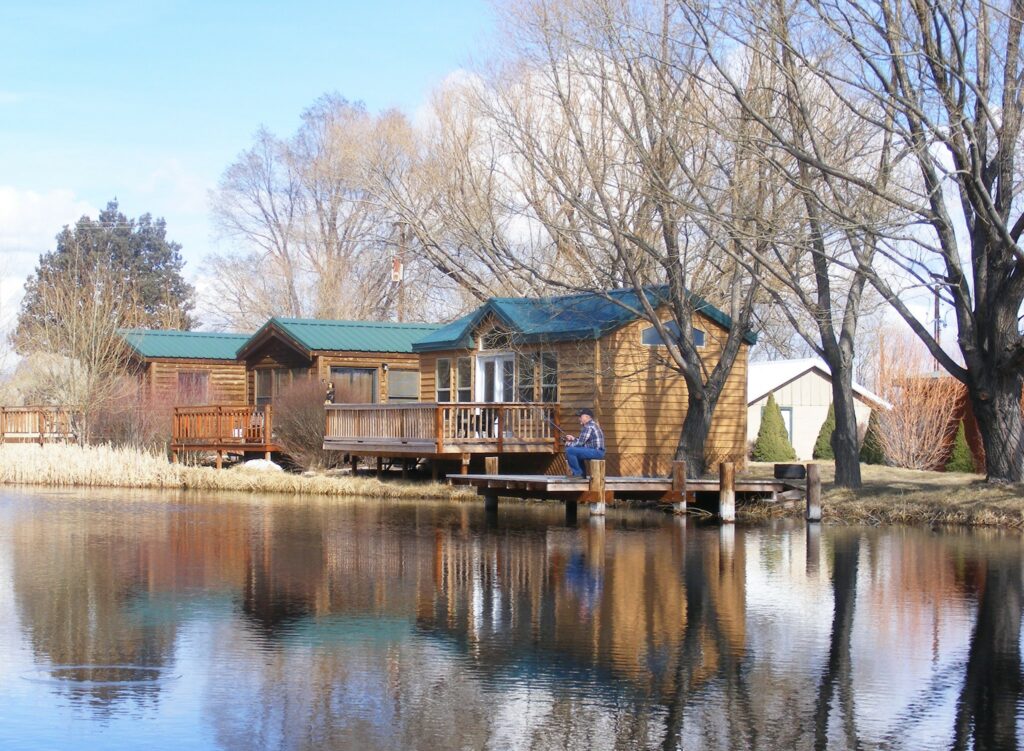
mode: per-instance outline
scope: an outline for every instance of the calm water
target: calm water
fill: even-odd
[[[0,500],[0,749],[491,749],[520,748],[855,749],[1016,748],[1022,727],[1021,680],[1022,542],[1013,534],[827,527],[810,534],[801,522],[719,528],[641,511],[613,511],[602,524],[581,517],[568,526],[558,505],[503,505],[496,520],[486,518],[481,505],[295,502],[263,499],[214,500],[152,494],[142,502],[126,494],[1,491]]]

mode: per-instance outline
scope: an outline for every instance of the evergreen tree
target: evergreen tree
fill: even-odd
[[[796,454],[790,442],[781,411],[773,397],[770,393],[766,406],[763,409],[759,432],[753,448],[752,457],[754,461],[767,462],[782,462],[796,460]]]
[[[873,409],[870,416],[863,443],[860,450],[860,462],[867,464],[873,464],[877,465],[885,463],[885,456],[880,437],[880,427],[877,409]]]
[[[110,294],[127,295],[123,326],[191,329],[195,323],[191,315],[194,291],[182,276],[184,261],[180,255],[181,245],[166,239],[166,225],[163,219],[153,219],[149,213],[132,220],[120,212],[115,199],[95,219],[83,217],[72,227],[65,227],[56,237],[56,249],[42,254],[34,274],[26,281],[25,293],[12,339],[20,352],[30,350],[29,335],[43,325],[58,323],[48,292],[56,288],[75,291],[82,299]]]
[[[834,405],[830,403],[827,416],[821,427],[815,443],[812,455],[814,459],[834,459],[834,454],[831,442],[832,435],[835,429],[836,422],[835,417]]]
[[[974,458],[966,439],[966,435],[964,422],[961,419],[954,441],[950,458],[945,467],[946,472],[975,472],[975,467]]]

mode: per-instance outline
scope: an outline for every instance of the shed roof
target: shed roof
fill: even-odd
[[[471,348],[473,330],[488,314],[492,314],[526,342],[551,342],[596,339],[638,318],[641,305],[640,295],[634,288],[610,290],[604,293],[591,292],[572,295],[530,298],[491,298],[473,312],[454,321],[419,339],[413,346],[414,351],[420,352]],[[697,311],[726,329],[733,327],[730,317],[698,296],[691,294],[691,302]],[[667,294],[665,285],[645,289],[648,300],[656,306],[665,302]],[[748,344],[756,344],[756,335],[749,331],[744,337]]]
[[[235,360],[238,349],[250,338],[251,334],[192,331],[140,329],[126,329],[119,332],[126,344],[141,358],[198,359]]]
[[[267,337],[270,331],[277,331],[306,352],[325,351],[412,353],[412,341],[438,330],[438,324],[308,319],[274,317],[269,320],[239,349],[238,356],[243,357]]]
[[[820,376],[831,382],[831,372],[828,364],[818,358],[799,359],[752,362],[748,363],[748,407],[779,388],[798,379],[809,372],[817,371]],[[890,404],[881,397],[854,381],[853,392],[862,398],[884,408],[891,408]]]

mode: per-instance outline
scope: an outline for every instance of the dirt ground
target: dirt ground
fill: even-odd
[[[1024,485],[988,484],[982,475],[920,471],[873,465],[861,465],[863,487],[855,490],[834,487],[834,465],[830,462],[819,462],[823,484],[823,521],[840,523],[895,524],[901,523],[938,525],[951,524],[1024,528]],[[772,477],[772,464],[752,463],[742,475],[757,477]]]

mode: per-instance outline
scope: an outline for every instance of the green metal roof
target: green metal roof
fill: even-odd
[[[170,330],[127,329],[120,332],[123,339],[131,349],[144,358],[165,358],[235,360],[237,351],[252,335],[248,334]]]
[[[633,288],[612,290],[602,294],[592,293],[540,298],[491,298],[474,312],[456,320],[419,339],[412,348],[418,352],[471,348],[473,330],[488,313],[492,314],[520,336],[525,343],[595,339],[638,318],[636,311],[640,309],[640,296]],[[732,327],[731,317],[695,295],[691,295],[691,303],[695,310],[727,329]],[[662,286],[649,288],[645,293],[652,304],[659,305],[665,301],[667,289]],[[756,334],[748,331],[743,338],[750,344],[756,343]]]
[[[439,328],[440,324],[409,323],[281,318],[270,319],[259,331],[250,338],[250,342],[255,342],[262,333],[271,327],[277,328],[299,345],[309,351],[340,351],[363,352],[413,353],[412,343],[424,336],[431,334]]]

